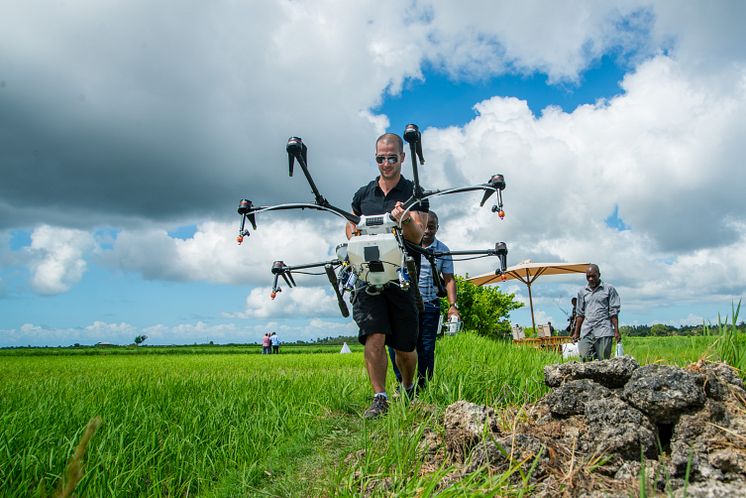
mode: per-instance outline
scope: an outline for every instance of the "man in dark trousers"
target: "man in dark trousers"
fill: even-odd
[[[435,364],[435,348],[441,312],[440,301],[436,294],[437,290],[434,284],[432,265],[423,258],[418,281],[420,291],[424,305],[424,311],[420,312],[419,325],[419,335],[417,343],[417,384],[419,389],[423,389],[428,381],[432,378]],[[454,268],[452,256],[443,256],[435,259],[435,271],[442,276],[443,282],[447,295],[449,305],[447,313],[447,318],[455,317],[460,319],[457,301],[457,288],[454,276]],[[436,252],[448,252],[449,248],[436,237],[439,226],[439,220],[436,212],[430,211],[427,215],[427,223],[422,241],[423,248]],[[401,374],[394,363],[394,372],[399,382],[401,382]],[[389,347],[389,353],[393,363],[395,359],[395,352]]]
[[[375,418],[388,411],[388,397],[385,386],[388,363],[385,346],[390,346],[396,351],[396,363],[402,375],[402,383],[407,393],[412,393],[414,388],[414,375],[417,362],[416,346],[418,333],[418,314],[414,286],[405,291],[393,283],[387,283],[380,293],[371,296],[364,288],[358,290],[353,307],[353,317],[359,328],[359,340],[365,347],[364,352],[365,364],[374,395],[372,403],[365,413],[365,418]],[[352,210],[356,215],[378,215],[390,213],[393,219],[401,223],[404,239],[415,244],[420,244],[423,235],[428,205],[415,205],[405,216],[403,204],[413,194],[414,184],[401,175],[401,169],[405,156],[402,139],[397,134],[385,133],[376,140],[375,158],[380,174],[377,178],[359,189],[353,197]],[[348,239],[356,234],[356,226],[348,222],[346,229]]]
[[[577,315],[573,336],[573,341],[581,340],[578,347],[582,361],[587,361],[595,359],[601,360],[610,358],[614,337],[618,343],[621,339],[618,324],[618,316],[620,309],[620,298],[615,288],[611,285],[600,280],[600,271],[597,265],[591,263],[586,272],[587,286],[579,292],[577,298],[576,311]]]

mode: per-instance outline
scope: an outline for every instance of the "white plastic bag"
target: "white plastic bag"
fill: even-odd
[[[616,352],[615,356],[618,357],[623,357],[624,355],[624,350],[623,345],[621,341],[618,341],[616,347]]]
[[[564,359],[572,357],[579,357],[578,343],[567,343],[562,345],[562,355]]]

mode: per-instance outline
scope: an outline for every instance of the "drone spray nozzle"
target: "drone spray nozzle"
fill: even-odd
[[[497,274],[501,274],[507,270],[507,256],[508,252],[507,245],[503,242],[497,242],[495,245],[495,252],[499,259],[500,263],[500,267]]]
[[[498,217],[502,220],[505,216],[505,212],[502,208],[500,204],[500,206],[496,204],[492,206],[491,211],[498,214]]]
[[[296,157],[301,165],[305,164],[307,156],[307,148],[300,137],[293,137],[295,136],[289,138],[286,146],[286,150],[288,154],[289,176],[293,177],[293,168]]]

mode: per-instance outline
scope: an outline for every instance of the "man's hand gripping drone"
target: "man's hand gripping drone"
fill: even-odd
[[[315,198],[315,203],[288,203],[269,206],[254,206],[249,199],[241,199],[237,212],[242,216],[239,232],[236,239],[239,244],[250,234],[246,226],[246,220],[256,230],[256,214],[267,211],[295,209],[311,209],[330,212],[354,224],[360,234],[337,246],[337,258],[327,261],[288,267],[283,261],[275,261],[272,266],[274,281],[271,294],[272,300],[281,289],[278,283],[281,276],[290,288],[296,286],[292,273],[308,273],[301,270],[323,267],[335,292],[342,316],[349,317],[349,311],[344,299],[345,292],[353,294],[364,285],[365,291],[372,294],[379,292],[386,285],[398,285],[404,290],[414,286],[418,301],[421,305],[417,280],[417,271],[412,253],[421,254],[433,267],[433,279],[440,298],[446,295],[442,281],[435,270],[435,259],[447,256],[498,256],[500,265],[495,274],[501,274],[507,267],[507,245],[503,242],[498,242],[493,249],[481,250],[435,252],[427,250],[404,239],[401,223],[393,219],[389,213],[370,216],[358,216],[330,204],[319,192],[310,174],[307,164],[307,147],[299,137],[291,137],[285,147],[288,154],[289,176],[293,176],[294,162],[298,162],[310,186]],[[405,203],[400,220],[405,220],[413,207],[433,197],[479,190],[484,192],[480,207],[495,193],[497,201],[492,210],[502,219],[504,215],[501,192],[506,187],[503,175],[497,174],[492,176],[487,183],[440,190],[423,190],[419,183],[417,159],[424,165],[420,133],[416,125],[410,124],[405,128],[404,139],[409,144],[414,186],[412,195]]]

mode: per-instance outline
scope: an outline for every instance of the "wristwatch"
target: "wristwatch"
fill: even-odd
[[[457,309],[458,310],[459,308],[457,303],[452,303],[451,302],[450,307],[453,307]]]

